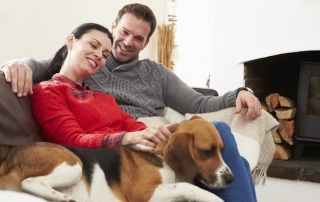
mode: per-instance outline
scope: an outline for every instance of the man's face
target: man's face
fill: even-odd
[[[131,14],[124,14],[118,23],[112,25],[112,32],[114,39],[113,49],[112,51],[115,58],[121,64],[129,62],[133,59],[139,55],[140,51],[144,49],[149,42],[148,35],[150,31],[150,25],[149,23],[137,18]]]

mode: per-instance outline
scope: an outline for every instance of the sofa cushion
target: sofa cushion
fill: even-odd
[[[37,126],[33,117],[30,102],[30,97],[28,96],[23,97],[19,98],[12,92],[10,83],[7,82],[2,74],[0,74],[0,144],[16,145],[30,142],[41,141],[39,128]]]

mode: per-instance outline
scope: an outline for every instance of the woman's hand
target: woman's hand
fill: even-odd
[[[125,134],[122,140],[121,144],[125,145],[126,144],[140,144],[151,147],[156,147],[158,143],[165,141],[167,141],[171,133],[168,129],[167,126],[162,125],[155,127],[156,126],[150,127],[149,127],[141,131],[129,132]]]

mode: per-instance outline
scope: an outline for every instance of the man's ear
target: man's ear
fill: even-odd
[[[71,34],[67,37],[66,41],[66,45],[70,51],[72,49],[74,41],[74,36],[75,35]]]
[[[150,40],[150,38],[148,38],[145,43],[142,47],[141,50],[143,50],[148,44]]]
[[[111,27],[111,33],[113,33],[117,25],[116,22],[112,22]]]

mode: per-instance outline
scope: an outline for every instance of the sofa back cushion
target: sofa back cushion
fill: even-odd
[[[19,98],[12,92],[10,83],[7,83],[3,75],[0,74],[0,144],[17,145],[30,142],[39,141],[41,140],[40,136],[40,132],[34,119],[32,113],[30,102],[30,97],[28,96],[23,97]]]

